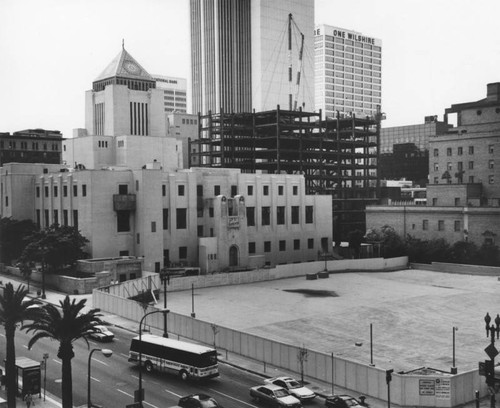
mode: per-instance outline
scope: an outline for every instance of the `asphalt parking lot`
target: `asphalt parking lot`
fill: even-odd
[[[407,371],[422,367],[428,367],[448,371],[452,365],[453,347],[453,326],[459,328],[455,333],[456,365],[459,372],[477,368],[478,362],[487,359],[484,349],[489,343],[484,326],[484,317],[487,311],[494,317],[500,312],[500,282],[497,277],[464,275],[411,269],[397,272],[355,272],[330,274],[328,279],[308,280],[303,277],[244,285],[196,289],[192,298],[191,291],[169,292],[167,297],[168,307],[172,311],[188,315],[192,312],[194,297],[194,309],[197,318],[220,325],[289,343],[363,362],[370,363],[370,323],[373,330],[373,363],[380,367],[391,367],[398,371]]]

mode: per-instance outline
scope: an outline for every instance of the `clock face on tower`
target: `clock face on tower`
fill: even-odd
[[[138,75],[140,72],[140,68],[134,63],[130,61],[128,61],[124,63],[124,67],[127,72],[134,75]]]

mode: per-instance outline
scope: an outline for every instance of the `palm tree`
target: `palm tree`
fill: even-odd
[[[28,344],[29,350],[39,340],[46,337],[60,342],[57,356],[62,362],[62,408],[73,408],[71,359],[74,357],[73,342],[82,338],[88,343],[87,336],[95,330],[94,325],[103,323],[99,317],[99,309],[93,309],[83,314],[81,310],[85,307],[86,299],[82,299],[76,303],[76,299],[71,300],[67,295],[64,300],[59,302],[61,311],[55,306],[51,304],[46,304],[42,307],[43,311],[40,319],[24,326],[28,333],[33,331],[34,335],[30,340]]]
[[[27,320],[35,320],[40,312],[39,308],[32,308],[33,305],[39,304],[39,302],[32,299],[24,301],[24,299],[28,293],[24,285],[19,285],[15,290],[12,283],[5,284],[3,294],[0,294],[0,323],[5,327],[6,345],[6,374],[7,404],[9,408],[16,407],[17,383],[17,376],[15,373],[15,364],[16,358],[14,337],[17,326]]]

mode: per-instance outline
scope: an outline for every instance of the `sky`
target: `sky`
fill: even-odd
[[[84,111],[85,91],[91,89],[92,82],[121,50],[123,39],[127,50],[149,73],[189,79],[189,0],[0,0],[0,133],[32,128],[60,130],[65,137],[72,137],[72,129],[84,127]],[[437,115],[441,121],[445,110],[453,104],[478,100],[486,97],[486,83],[500,82],[500,43],[498,33],[498,16],[500,12],[500,0],[315,0],[315,22],[357,31],[382,40],[382,111],[387,115],[382,127],[421,124],[427,115]]]

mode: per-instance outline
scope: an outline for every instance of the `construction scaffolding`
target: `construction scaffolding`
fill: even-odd
[[[199,138],[189,142],[190,160],[189,167],[204,167],[237,168],[246,173],[254,173],[259,170],[271,174],[304,174],[307,194],[332,195],[334,220],[333,233],[335,241],[347,240],[349,231],[359,230],[365,232],[365,208],[367,204],[376,204],[379,198],[380,183],[377,169],[380,139],[380,115],[374,118],[341,117],[338,113],[336,118],[322,119],[321,114],[312,112],[283,110],[278,106],[276,110],[250,113],[226,113],[222,111],[216,114],[198,115]]]

